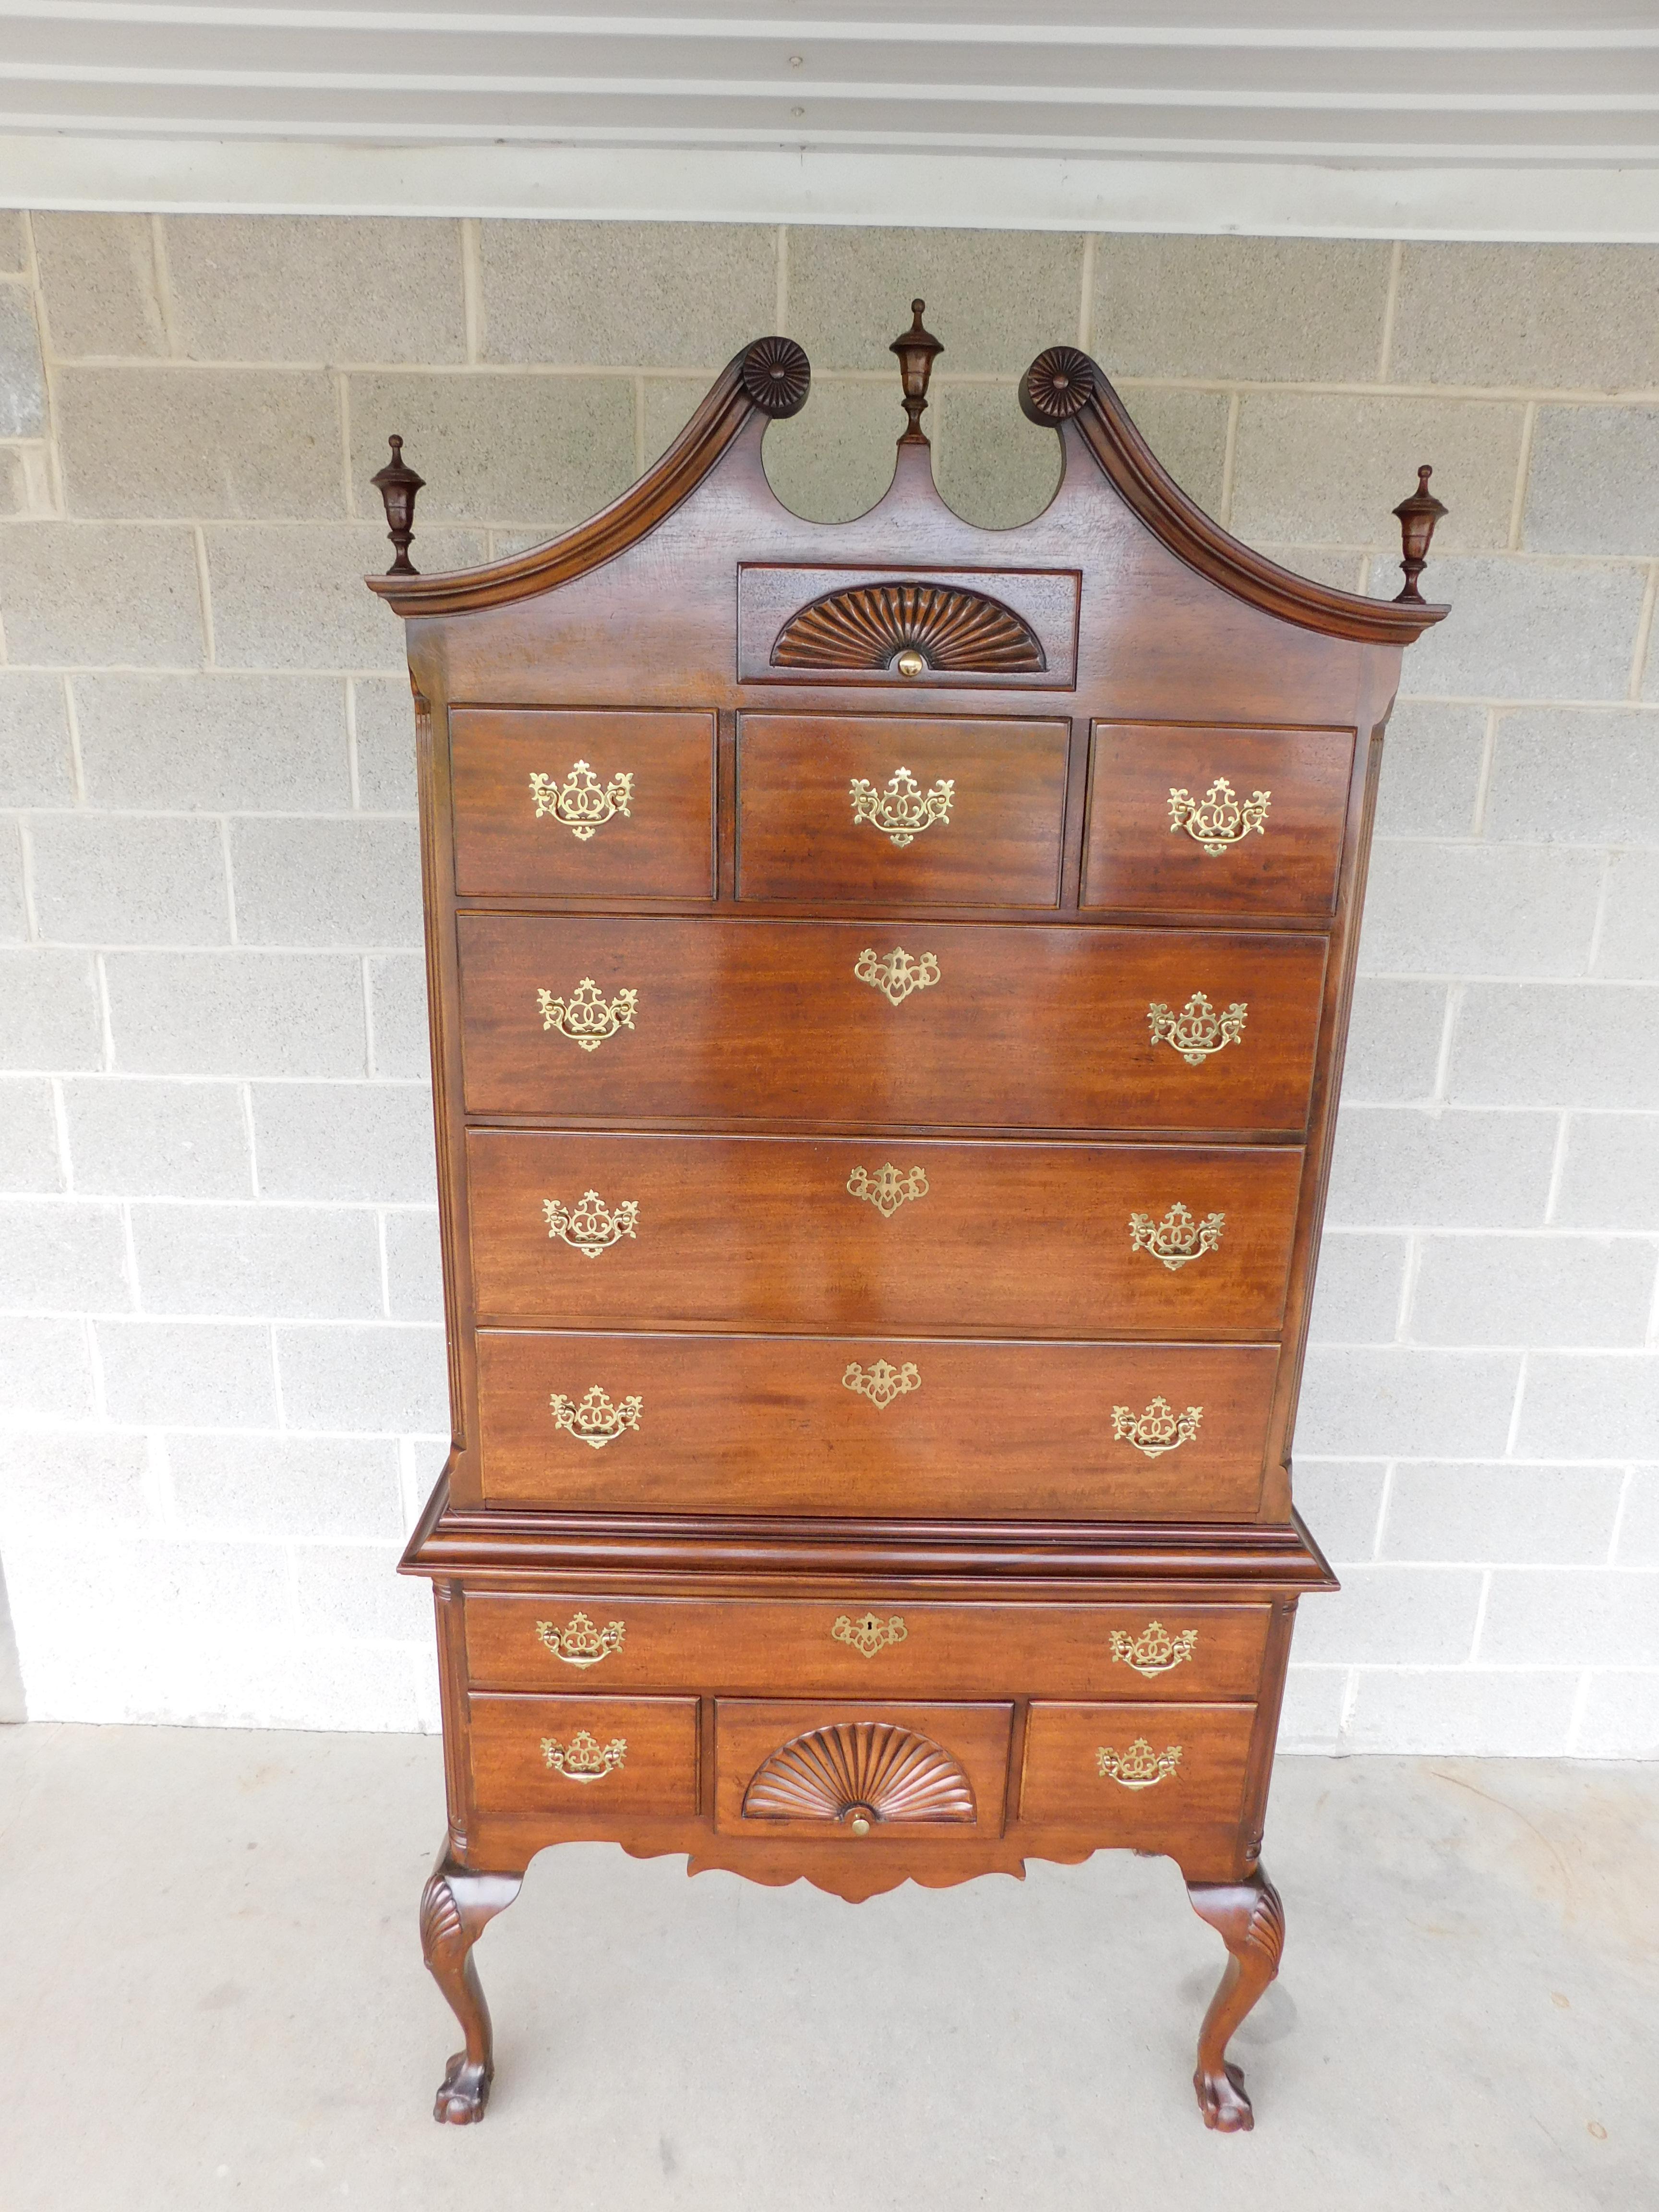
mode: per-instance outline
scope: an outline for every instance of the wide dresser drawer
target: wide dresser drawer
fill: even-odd
[[[481,1331],[477,1341],[482,1488],[485,1502],[565,1510],[1046,1520],[1249,1519],[1258,1508],[1278,1352],[1276,1346],[1103,1345],[946,1340],[663,1335]]]
[[[1152,1601],[1137,1607],[920,1603],[854,1589],[836,1600],[610,1596],[586,1591],[531,1596],[468,1591],[465,1606],[467,1679],[475,1690],[553,1693],[664,1691],[724,1695],[920,1696],[979,1698],[1250,1700],[1256,1697],[1270,1613],[1265,1605],[1204,1606]]]
[[[1079,926],[793,921],[471,913],[459,915],[465,1106],[469,1113],[631,1122],[655,1119],[1066,1129],[1155,1128],[1295,1133],[1305,1127],[1323,992],[1326,940],[1310,933],[1194,933]]]
[[[562,1327],[711,1328],[1100,1337],[1169,1336],[1260,1340],[1278,1331],[1289,1274],[1303,1156],[1296,1150],[1058,1144],[642,1136],[471,1130],[467,1139],[471,1239],[477,1309],[486,1323],[540,1322]]]

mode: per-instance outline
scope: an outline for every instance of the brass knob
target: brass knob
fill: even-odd
[[[868,1819],[861,1814],[854,1818],[851,1823],[852,1832],[857,1837],[864,1837],[869,1833],[871,1824]]]
[[[925,657],[914,648],[907,648],[897,656],[893,665],[900,674],[908,678],[913,678],[923,672],[927,665]]]

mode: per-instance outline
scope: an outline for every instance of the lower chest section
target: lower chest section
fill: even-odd
[[[1189,1869],[1225,1876],[1254,1850],[1288,1622],[1284,1603],[947,1604],[851,1589],[821,1599],[680,1599],[469,1590],[454,1620],[446,1688],[461,1825],[486,1863],[516,1863],[555,1840],[615,1838],[638,1849],[682,1850],[750,1872],[780,1846],[796,1867],[804,1850],[827,1887],[882,1886],[927,1865],[934,1881],[981,1870],[987,1850],[1073,1858],[1109,1845],[1170,1853]]]

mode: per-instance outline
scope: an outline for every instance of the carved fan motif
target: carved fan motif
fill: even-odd
[[[795,1739],[771,1754],[753,1778],[745,1794],[742,1810],[745,1818],[815,1820],[835,1822],[972,1822],[976,1815],[972,1790],[962,1768],[948,1753],[926,1737],[896,1724],[863,1723],[834,1724]]]
[[[940,672],[997,674],[1039,672],[1048,666],[1042,648],[1027,624],[1009,608],[984,594],[961,587],[896,581],[850,587],[814,601],[791,618],[780,631],[770,656],[774,666],[884,670],[905,652],[919,655],[928,668]]]

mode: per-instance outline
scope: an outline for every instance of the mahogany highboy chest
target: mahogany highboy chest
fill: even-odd
[[[470,1951],[544,1845],[596,1838],[776,1884],[804,1878],[848,1899],[1125,1847],[1172,1856],[1231,1957],[1200,2033],[1196,2089],[1209,2125],[1252,2124],[1227,2039],[1278,1969],[1284,1918],[1258,1853],[1296,1601],[1335,1583],[1292,1508],[1289,1461],[1382,736],[1406,644],[1439,614],[1415,590],[1437,508],[1425,487],[1404,504],[1406,592],[1384,604],[1298,580],[1229,538],[1165,476],[1093,362],[1063,345],[1037,357],[1019,397],[1064,448],[1060,486],[1044,514],[1007,531],[968,526],[937,497],[921,420],[934,352],[918,302],[898,354],[906,416],[891,490],[858,522],[806,523],[778,503],[762,470],[763,433],[806,400],[809,363],[793,341],[762,338],[730,363],[677,442],[615,506],[548,546],[466,573],[419,577],[406,561],[416,478],[397,452],[381,477],[398,565],[373,585],[406,620],[416,717],[453,1451],[404,1563],[435,1585],[449,1833],[421,1907],[426,1959],[465,2030],[436,2100],[441,2119],[480,2118],[491,2082],[490,2027]]]

